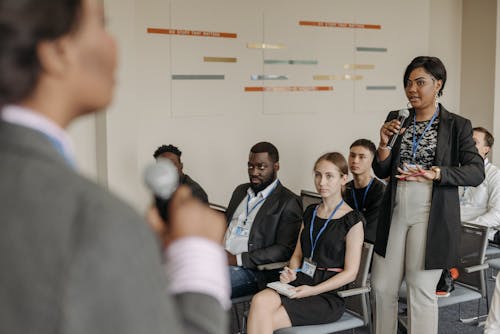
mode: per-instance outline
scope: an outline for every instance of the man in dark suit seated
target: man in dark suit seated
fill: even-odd
[[[208,203],[208,197],[206,193],[202,187],[188,175],[183,172],[183,163],[181,162],[181,158],[182,152],[175,146],[170,144],[168,145],[163,145],[157,148],[153,155],[155,159],[164,158],[169,159],[176,167],[178,171],[179,175],[179,183],[187,186],[191,189],[192,195],[196,198],[200,199],[203,203]]]
[[[299,197],[281,184],[277,177],[277,173],[279,169],[279,152],[273,144],[266,142],[260,142],[253,146],[250,151],[248,163],[248,172],[250,183],[240,184],[233,192],[226,214],[228,228],[225,235],[224,242],[230,266],[231,285],[233,298],[255,293],[268,282],[278,279],[278,269],[271,264],[289,261],[294,249],[302,220],[302,206]]]

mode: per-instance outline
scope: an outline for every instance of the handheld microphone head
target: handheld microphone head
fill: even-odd
[[[179,177],[177,169],[170,160],[163,158],[159,158],[156,163],[147,166],[144,172],[144,181],[146,185],[152,192],[155,196],[167,201],[176,190],[179,184]]]
[[[410,113],[408,109],[401,109],[398,114],[397,120],[401,123],[401,126],[403,126],[404,121],[409,117]],[[390,140],[387,146],[387,149],[392,150],[399,135],[399,133],[393,135]]]
[[[398,114],[398,118],[405,120],[405,119],[409,117],[410,113],[408,109],[401,109]]]

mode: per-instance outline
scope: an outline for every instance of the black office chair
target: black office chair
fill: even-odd
[[[302,202],[303,209],[305,212],[305,210],[309,205],[313,204],[317,204],[321,203],[322,199],[320,195],[317,193],[312,191],[302,190],[301,189],[300,195]]]
[[[459,319],[464,323],[479,323],[480,318],[485,317],[480,315],[480,304],[484,297],[486,301],[486,306],[488,311],[489,303],[487,299],[486,272],[488,265],[485,261],[485,254],[488,241],[488,230],[486,227],[472,224],[463,224],[461,227],[459,255],[459,261],[457,267],[459,271],[460,275],[455,281],[455,288],[448,297],[442,297],[438,299],[438,307],[444,307],[452,305],[459,304]],[[460,304],[472,301],[478,301],[477,316],[469,318],[462,318]],[[400,302],[406,302],[406,285],[404,281],[398,295]],[[399,321],[402,326],[407,328],[407,316],[400,316]]]
[[[209,203],[209,207],[216,211],[220,212],[221,213],[225,213],[227,209],[226,207],[218,204],[213,203]]]

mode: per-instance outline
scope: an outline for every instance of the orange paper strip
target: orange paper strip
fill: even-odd
[[[331,22],[313,21],[299,21],[299,25],[304,26],[330,27],[346,28],[365,29],[375,29],[379,30],[381,29],[381,25],[368,24],[348,23]]]
[[[200,31],[180,29],[175,29],[151,28],[147,28],[147,33],[154,34],[178,35],[200,37],[206,37],[229,38],[237,38],[237,33],[218,32],[204,31]]]

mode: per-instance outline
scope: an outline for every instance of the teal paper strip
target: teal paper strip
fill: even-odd
[[[356,51],[365,52],[387,52],[387,48],[375,47],[356,47]]]
[[[252,74],[251,76],[251,80],[288,80],[288,77],[285,75],[262,75]]]
[[[369,90],[396,90],[396,86],[366,86],[366,89]]]

